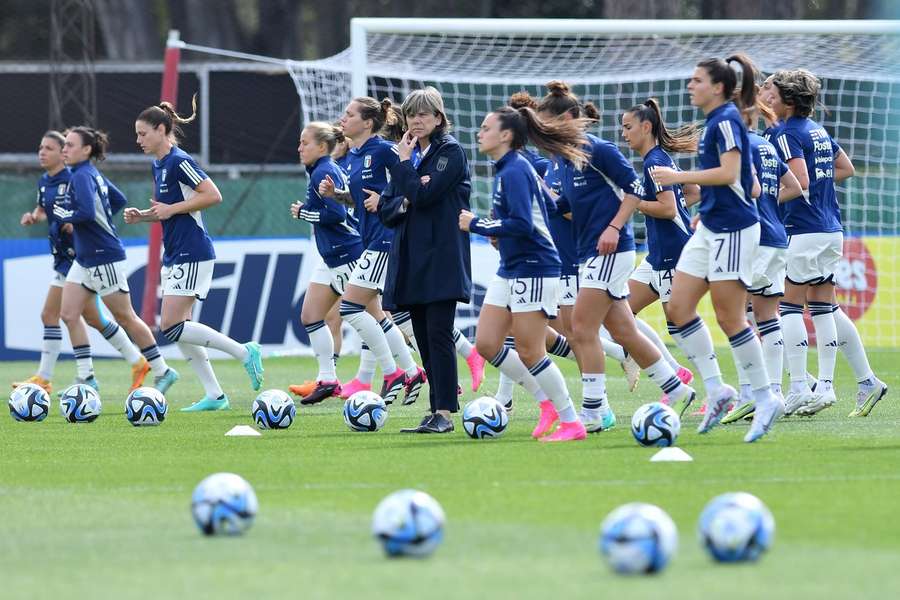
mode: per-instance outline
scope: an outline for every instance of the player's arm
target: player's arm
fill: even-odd
[[[780,179],[780,186],[778,198],[778,203],[781,204],[789,201],[801,196],[803,191],[801,186],[795,175],[788,169],[786,167]]]
[[[730,121],[726,120],[718,123],[714,130],[713,134],[719,154],[720,166],[701,170],[680,171],[666,167],[656,167],[653,172],[653,178],[658,184],[669,185],[677,183],[683,184],[694,184],[702,186],[728,186],[740,182],[741,170],[741,152],[747,150],[742,147],[741,138],[735,134],[735,125]]]
[[[682,186],[682,190],[685,200],[685,205],[689,208],[701,201],[701,193],[700,186],[696,184],[685,184]]]
[[[855,174],[855,168],[848,156],[840,147],[834,157],[834,173],[833,178],[835,182],[839,182],[851,177]]]
[[[646,201],[648,200],[641,200],[638,205],[638,210],[645,215],[656,218],[663,219],[673,219],[677,216],[676,199],[674,192],[670,190],[664,190],[656,193],[656,200]]]
[[[461,210],[459,221],[460,229],[488,237],[523,237],[529,235],[533,229],[533,222],[531,218],[531,207],[530,188],[524,174],[518,171],[502,176],[501,180],[508,216],[502,219],[480,218],[467,210]]]
[[[56,203],[54,207],[54,215],[65,223],[80,223],[93,221],[95,217],[94,196],[96,192],[93,180],[88,177],[81,177],[73,176],[70,182],[70,190],[66,197],[65,204]]]
[[[108,189],[108,198],[112,214],[115,214],[124,208],[127,203],[127,199],[123,192],[119,189],[107,179],[104,178]]]

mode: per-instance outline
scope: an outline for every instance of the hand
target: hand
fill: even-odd
[[[425,175],[420,178],[420,181],[421,185],[425,186],[429,183],[431,179],[430,175]]]
[[[467,210],[463,209],[459,215],[459,221],[458,223],[460,230],[468,232],[471,223],[476,217],[473,213]]]
[[[608,226],[603,232],[600,237],[596,247],[600,255],[608,255],[614,253],[616,250],[618,245],[620,233],[612,226]]]
[[[64,223],[61,227],[61,231],[62,233],[71,235],[73,232],[74,226],[70,223]]]
[[[363,188],[363,192],[367,195],[363,203],[366,211],[373,213],[377,212],[378,204],[380,200],[380,194],[374,191]]]
[[[292,204],[290,208],[290,211],[293,218],[298,219],[299,217],[299,213],[302,207],[302,203],[298,201]]]
[[[24,226],[28,226],[33,225],[36,221],[32,212],[27,212],[22,215],[20,221],[20,225]]]
[[[141,210],[133,207],[127,207],[123,212],[124,220],[126,224],[132,224],[141,222],[142,218]]]
[[[691,226],[692,230],[696,230],[700,221],[700,214],[696,214],[692,217],[691,222]]]
[[[326,175],[324,179],[320,183],[318,189],[319,196],[326,197],[334,197],[335,193],[335,186],[334,182],[331,178],[330,175]]]
[[[149,210],[150,214],[154,215],[159,221],[167,220],[177,214],[176,206],[159,202],[155,200],[151,200],[151,207]]]
[[[495,249],[499,250],[499,242],[498,238],[494,237],[490,237],[489,240],[490,245]]]
[[[408,130],[397,144],[398,155],[401,162],[411,159],[412,151],[417,141],[416,137],[410,132]]]
[[[668,167],[654,167],[651,171],[651,176],[656,184],[663,186],[673,185],[680,183],[678,180],[679,171]]]

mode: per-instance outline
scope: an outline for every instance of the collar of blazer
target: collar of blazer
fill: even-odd
[[[452,145],[458,145],[458,143],[451,135],[444,133],[431,138],[430,148],[418,166],[417,171],[422,171],[423,167],[431,163],[432,160],[439,155],[445,146]],[[437,171],[443,171],[449,161],[446,156],[439,157],[435,166]]]

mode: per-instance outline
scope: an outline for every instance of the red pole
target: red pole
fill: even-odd
[[[162,232],[161,225],[157,222],[151,224],[148,251],[147,267],[145,273],[145,283],[142,304],[141,317],[148,326],[155,328],[156,324],[157,289],[159,284],[161,261],[161,244]],[[178,70],[180,55],[180,33],[176,30],[170,30],[168,37],[164,60],[164,69],[161,88],[160,101],[166,101],[175,106],[177,102]]]

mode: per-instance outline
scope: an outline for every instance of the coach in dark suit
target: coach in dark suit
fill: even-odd
[[[461,209],[468,209],[471,189],[467,158],[461,146],[448,132],[450,125],[446,117],[442,98],[436,89],[428,87],[411,92],[401,107],[409,129],[397,146],[400,162],[390,169],[391,181],[379,203],[379,214],[385,225],[395,228],[395,236],[391,247],[384,293],[384,306],[410,312],[415,336],[429,382],[431,410],[418,427],[403,431],[425,433],[442,433],[454,431],[450,415],[458,410],[457,391],[458,380],[456,354],[452,335],[457,302],[469,302],[471,293],[471,267],[469,235],[458,228],[458,215]]]

